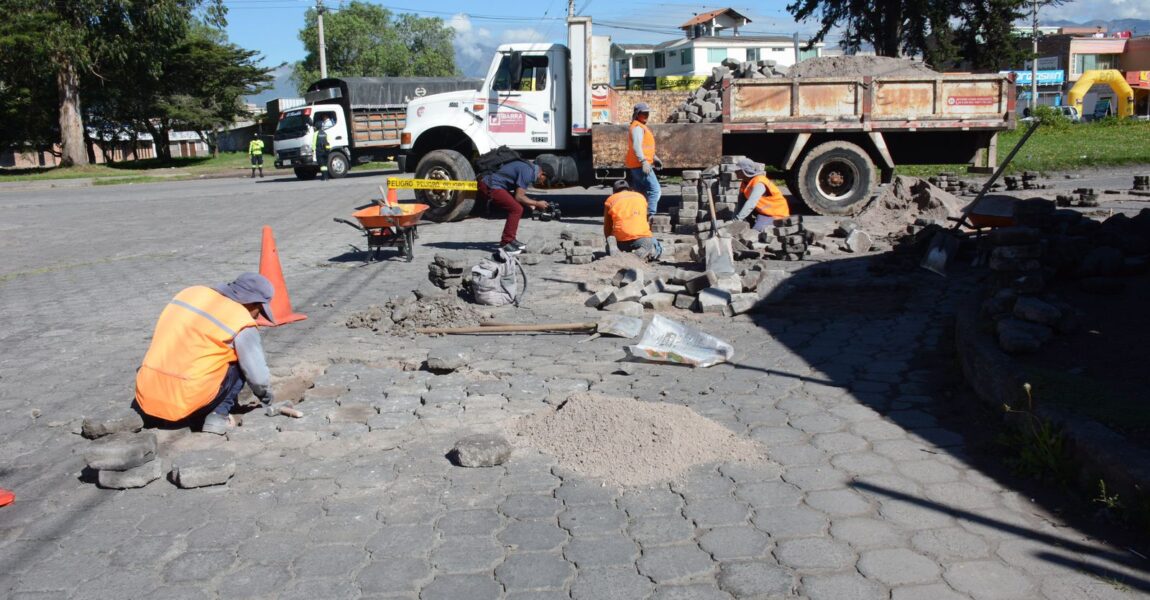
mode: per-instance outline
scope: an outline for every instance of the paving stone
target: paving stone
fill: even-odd
[[[698,528],[709,528],[727,525],[737,525],[747,522],[750,516],[750,507],[745,503],[733,498],[705,498],[691,501],[686,506],[685,515],[694,521]]]
[[[719,588],[737,598],[788,597],[796,595],[798,582],[794,572],[789,569],[772,562],[762,561],[732,561],[722,563],[717,581]]]
[[[220,597],[234,598],[276,597],[287,583],[282,568],[269,566],[252,566],[230,573],[220,581],[216,589]]]
[[[511,554],[495,571],[496,579],[502,584],[508,593],[527,590],[563,589],[576,573],[573,565],[555,554],[545,553]]]
[[[996,493],[974,486],[968,483],[955,481],[956,482],[928,484],[923,487],[926,497],[949,508],[977,512],[994,507],[998,505]]]
[[[917,503],[900,500],[886,499],[880,501],[880,514],[885,518],[895,523],[911,529],[932,529],[946,527],[952,525],[953,521],[947,513],[932,509]]]
[[[604,505],[590,505],[570,507],[559,516],[559,525],[570,532],[573,536],[586,535],[599,535],[621,531],[626,525],[627,521],[626,514],[612,506]]]
[[[155,432],[145,431],[139,433],[123,432],[104,436],[87,444],[84,450],[84,458],[89,468],[99,470],[126,471],[140,466],[155,459],[157,445]]]
[[[826,462],[829,458],[825,452],[811,444],[805,443],[801,444],[769,447],[768,452],[770,459],[784,466],[812,465]]]
[[[730,292],[716,287],[708,287],[703,289],[699,290],[697,297],[701,312],[705,314],[721,314],[726,307],[730,304],[731,298]]]
[[[775,553],[781,564],[797,569],[824,569],[839,570],[853,565],[856,559],[855,553],[844,543],[822,538],[806,538],[780,541],[777,546]]]
[[[569,537],[568,533],[557,525],[554,520],[511,521],[497,536],[502,543],[522,551],[545,551],[558,549],[568,541]]]
[[[108,408],[95,415],[84,417],[81,426],[81,435],[86,438],[93,439],[117,433],[131,433],[140,431],[143,427],[143,420],[138,412],[126,406],[118,406],[116,407]]]
[[[412,558],[390,558],[382,561],[372,561],[365,565],[356,575],[355,580],[362,594],[366,595],[402,592],[416,592],[432,579],[433,574],[424,559]]]
[[[502,526],[502,520],[499,514],[491,509],[475,509],[473,510],[461,510],[449,511],[443,515],[436,524],[436,529],[445,535],[491,535]]]
[[[456,442],[453,450],[455,463],[464,467],[491,467],[503,464],[510,458],[512,448],[506,439],[499,435],[487,434],[477,434],[462,438]]]
[[[499,511],[506,516],[513,519],[546,519],[556,517],[563,508],[563,502],[551,495],[537,494],[515,494],[509,496],[499,505]]]
[[[958,470],[938,460],[929,459],[906,462],[900,462],[897,466],[898,471],[909,478],[924,483],[940,483],[957,481],[961,475]]]
[[[226,572],[235,562],[235,558],[232,552],[221,550],[184,552],[172,558],[164,567],[161,575],[164,581],[169,583],[192,582],[198,583],[204,580],[212,579],[222,572]]]
[[[977,600],[1003,600],[1019,598],[1032,598],[1035,590],[1034,583],[1021,572],[1015,569],[994,561],[975,561],[952,564],[947,567],[943,575],[944,579],[956,590],[969,595]]]
[[[749,559],[760,558],[768,555],[770,541],[767,535],[748,525],[739,527],[720,527],[712,529],[699,537],[700,547],[718,561],[726,561],[736,559]]]
[[[715,566],[710,556],[693,544],[687,545],[662,546],[651,548],[644,548],[643,556],[637,561],[639,572],[653,581],[657,584],[680,582],[710,574]]]
[[[223,450],[206,450],[181,454],[173,459],[170,477],[181,488],[194,488],[225,484],[236,473],[236,465],[234,455],[230,452]]]
[[[628,600],[647,597],[655,587],[650,580],[638,574],[634,568],[593,568],[585,569],[581,566],[571,588],[571,600]]]
[[[645,548],[661,545],[679,544],[691,541],[695,535],[695,527],[691,521],[680,515],[659,515],[661,516],[638,517],[633,519],[628,527],[628,534]]]
[[[100,470],[97,475],[97,480],[100,487],[112,489],[127,489],[144,487],[163,476],[162,462],[156,459],[142,465],[126,470]]]
[[[621,533],[598,537],[576,537],[570,541],[564,549],[564,557],[569,561],[575,564],[578,569],[601,567],[609,567],[634,563],[639,555],[639,548],[634,542]]]
[[[667,488],[638,488],[626,490],[618,502],[618,506],[626,512],[633,519],[656,515],[679,515],[683,506],[683,499],[679,495]]]
[[[690,585],[657,585],[654,592],[648,600],[731,600],[731,595],[721,590],[713,584],[694,584]]]
[[[866,517],[856,517],[844,519],[838,519],[833,522],[830,529],[831,537],[848,543],[856,549],[876,548],[902,546],[906,544],[906,535],[890,522]]]
[[[804,576],[802,580],[802,593],[811,600],[884,600],[888,598],[888,593],[883,587],[853,572],[825,575],[812,575]]]
[[[892,590],[891,595],[891,600],[964,600],[969,597],[958,593],[944,583],[913,586],[899,587]]]
[[[833,517],[854,516],[869,513],[872,509],[870,504],[864,497],[857,493],[846,489],[811,491],[806,496],[805,500],[807,505]]]
[[[449,575],[441,574],[437,576],[420,591],[420,600],[458,600],[464,598],[471,600],[499,600],[502,596],[502,588],[489,574]]]
[[[439,573],[448,573],[453,574],[482,572],[489,573],[504,560],[506,551],[503,545],[493,537],[484,535],[446,537],[438,547],[431,551],[429,564]],[[428,543],[432,542],[434,538],[428,538]]]
[[[748,462],[732,462],[719,465],[719,470],[723,475],[737,484],[745,484],[768,481],[776,481],[781,477],[782,469],[779,465],[764,461],[750,461]],[[740,413],[745,412],[740,409]]]
[[[430,550],[434,542],[435,532],[431,526],[426,524],[416,524],[412,525],[386,525],[376,533],[366,542],[365,547],[375,558],[412,557],[426,555]]]
[[[456,347],[448,347],[444,348],[436,348],[429,350],[426,361],[428,370],[437,373],[449,373],[467,366],[471,361],[471,355],[467,352]]]
[[[875,580],[892,587],[933,582],[937,580],[940,573],[939,566],[932,560],[904,548],[867,550],[860,555],[857,565],[859,572],[868,578]]]
[[[736,489],[735,494],[738,498],[747,502],[756,510],[761,512],[770,509],[785,507],[797,507],[803,499],[803,494],[795,485],[781,481],[765,481],[748,484],[739,484]]]
[[[846,474],[824,463],[819,465],[801,466],[787,468],[782,475],[783,480],[805,490],[822,490],[843,489],[851,479]]]
[[[753,520],[755,526],[771,535],[772,538],[781,539],[824,535],[829,525],[829,521],[826,515],[806,507],[776,507],[767,511],[758,511]]]

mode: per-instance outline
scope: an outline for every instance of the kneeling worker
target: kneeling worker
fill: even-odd
[[[270,376],[255,318],[261,313],[270,321],[275,321],[268,305],[273,295],[273,286],[263,275],[243,272],[235,281],[213,287],[195,286],[180,291],[161,313],[151,343],[136,377],[136,408],[148,417],[170,423],[203,420],[202,431],[222,435],[235,423],[230,414],[246,382],[261,401],[269,416],[278,414],[288,403],[276,403],[270,385]]]
[[[648,261],[655,261],[661,254],[661,245],[653,236],[648,220],[647,201],[643,194],[633,191],[627,180],[618,180],[613,187],[613,193],[606,201],[604,207],[604,234],[609,238],[614,237],[619,250],[631,252]]]
[[[488,199],[491,204],[505,211],[507,215],[499,244],[502,250],[510,254],[518,254],[525,249],[526,245],[516,239],[519,224],[524,212],[524,206],[542,210],[547,208],[548,202],[535,200],[527,196],[527,189],[531,186],[542,186],[553,179],[555,174],[549,164],[535,164],[521,159],[511,161],[502,165],[495,172],[480,177],[477,181],[479,199]]]
[[[735,220],[747,220],[753,210],[757,214],[752,228],[758,231],[763,231],[770,227],[774,220],[790,217],[789,207],[786,199],[775,185],[765,174],[764,168],[753,160],[743,157],[738,163],[738,167],[746,181],[740,191],[740,196],[744,199],[744,203],[736,215]]]

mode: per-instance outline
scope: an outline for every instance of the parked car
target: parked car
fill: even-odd
[[[1046,106],[1061,114],[1073,122],[1077,123],[1083,121],[1076,107],[1065,105],[1061,106]],[[1023,120],[1027,120],[1031,119],[1031,112],[1029,107],[1024,107],[1022,110]]]

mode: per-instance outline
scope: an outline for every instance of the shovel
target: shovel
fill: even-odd
[[[621,337],[636,337],[642,327],[642,319],[637,317],[630,317],[622,315],[614,315],[597,322],[542,324],[492,324],[469,327],[439,328],[421,328],[416,332],[428,334],[477,334],[500,333],[536,332],[593,332],[596,336],[603,335],[611,335]]]
[[[1036,118],[1011,151],[985,184],[972,202],[964,210],[961,216],[950,229],[937,232],[932,239],[928,248],[920,263],[920,267],[945,277],[947,264],[958,248],[959,240],[956,234],[957,230],[964,225],[968,225],[968,216],[976,207],[1013,159],[1021,148],[1041,124]]]

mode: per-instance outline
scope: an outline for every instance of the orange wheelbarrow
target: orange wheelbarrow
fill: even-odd
[[[370,262],[375,259],[375,254],[385,247],[395,247],[408,263],[414,258],[414,242],[418,235],[417,227],[422,215],[429,207],[425,204],[404,204],[395,206],[402,212],[398,214],[385,214],[385,206],[375,205],[358,210],[352,215],[359,223],[339,218],[333,220],[350,226],[364,233],[367,246],[367,257],[365,262]]]

